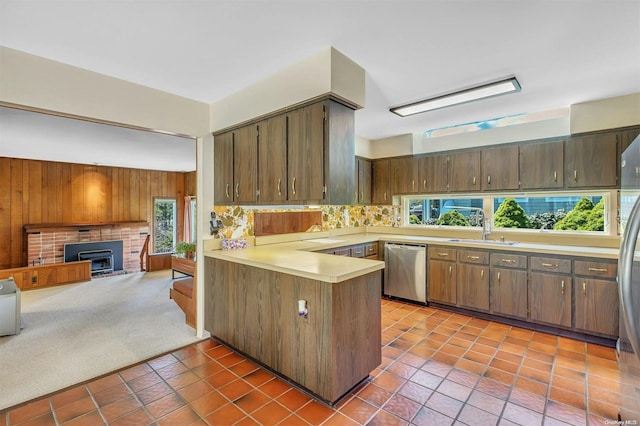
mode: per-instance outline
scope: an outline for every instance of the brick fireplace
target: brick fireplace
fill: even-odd
[[[149,233],[149,225],[147,221],[136,222],[93,224],[78,224],[62,225],[40,224],[25,225],[25,230],[27,250],[27,260],[29,265],[41,263],[41,260],[45,264],[64,263],[64,245],[72,243],[84,243],[119,240],[123,240],[123,270],[127,273],[140,272],[140,253],[146,238]]]

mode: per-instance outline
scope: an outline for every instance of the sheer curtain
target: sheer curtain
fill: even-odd
[[[184,196],[184,213],[183,236],[183,240],[186,242],[192,242],[193,235],[191,235],[192,227],[191,200],[195,197],[188,196]]]

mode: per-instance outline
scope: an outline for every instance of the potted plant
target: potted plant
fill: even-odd
[[[182,241],[177,244],[175,251],[177,256],[184,257],[190,259],[194,259],[195,250],[196,248],[196,244],[194,243],[190,243]]]

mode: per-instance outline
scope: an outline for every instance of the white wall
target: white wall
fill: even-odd
[[[571,133],[578,133],[606,129],[636,125],[640,124],[640,93],[623,96],[599,100],[571,105]]]
[[[191,136],[200,136],[209,132],[209,105],[196,101],[43,58],[0,46],[0,61],[2,68],[0,83],[0,102],[8,103],[83,117],[133,126]]]
[[[359,106],[364,106],[365,96],[365,75],[364,70],[337,50],[331,47],[327,47],[318,53],[286,68],[235,93],[211,105],[210,119],[212,131],[223,129],[322,95],[333,93]]]

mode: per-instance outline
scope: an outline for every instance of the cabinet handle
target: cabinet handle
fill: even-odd
[[[501,259],[502,262],[511,264],[512,263],[516,263],[516,260],[510,259],[503,259],[505,258]]]
[[[500,272],[497,272],[497,278],[498,284],[500,284],[501,274]]]
[[[364,196],[362,191],[360,194],[360,201],[363,201],[364,200]]]
[[[565,293],[565,282],[563,279],[561,282],[561,294],[564,295]]]
[[[472,184],[475,185],[476,185],[476,179],[475,175],[472,179]]]
[[[385,190],[384,195],[384,201],[387,201],[387,193]]]
[[[292,184],[292,191],[295,196],[296,193],[295,187],[296,177],[293,177]]]
[[[586,282],[583,282],[582,285],[583,292],[583,296],[586,296]]]
[[[412,180],[412,190],[415,190],[415,180]]]
[[[605,268],[597,268],[589,267],[588,270],[594,272],[607,272],[607,269]]]
[[[438,252],[437,255],[440,256],[448,256],[449,254],[445,252]]]
[[[554,171],[553,174],[553,179],[556,184],[557,182],[557,171]]]
[[[451,276],[452,270],[452,266],[449,266],[449,273]]]
[[[485,277],[484,276],[484,269],[482,269],[481,272],[480,276],[481,274],[481,278]]]
[[[426,189],[427,185],[427,181],[425,178],[423,181],[423,189],[427,190]]]
[[[559,265],[558,264],[544,263],[543,261],[542,266],[552,268],[558,268]]]
[[[239,183],[236,183],[235,194],[236,194],[236,198],[239,198]]]
[[[574,177],[574,181],[577,182],[577,170],[574,170],[574,174],[573,172]]]
[[[487,181],[488,185],[491,185],[491,175],[488,175],[487,177]]]
[[[468,255],[467,258],[471,260],[478,260],[481,258],[478,256],[472,256]]]
[[[226,198],[229,198],[229,186],[231,185],[227,184],[226,183],[225,190]]]
[[[281,195],[281,179],[278,179],[277,189],[278,193],[278,195]]]

